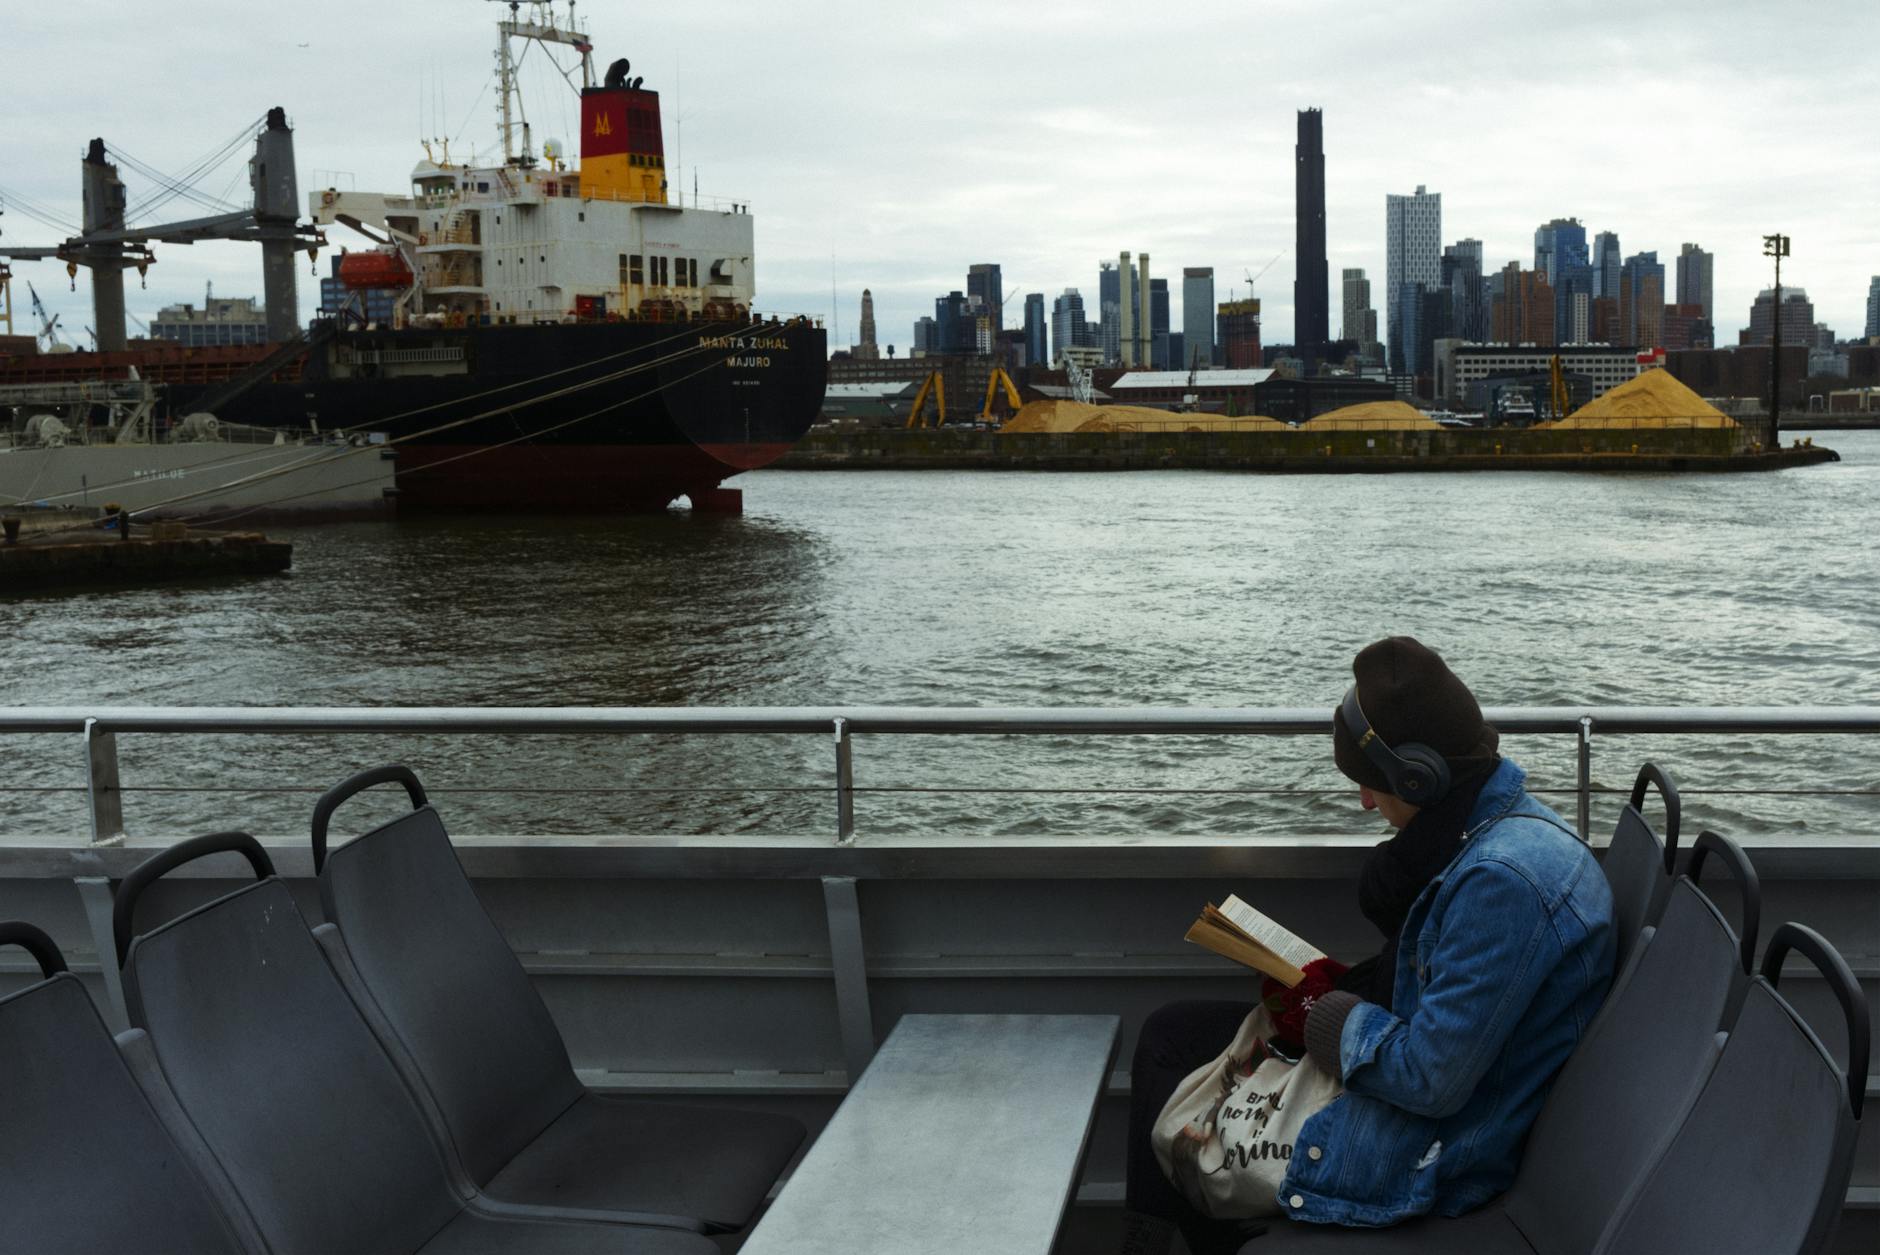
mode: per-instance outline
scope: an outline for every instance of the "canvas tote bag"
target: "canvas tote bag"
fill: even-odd
[[[1222,1055],[1192,1072],[1173,1092],[1152,1130],[1152,1145],[1163,1172],[1193,1206],[1209,1217],[1228,1219],[1280,1214],[1277,1196],[1304,1121],[1344,1093],[1342,1085],[1308,1056],[1293,1063],[1267,1046],[1276,1033],[1267,1008],[1256,1005]]]

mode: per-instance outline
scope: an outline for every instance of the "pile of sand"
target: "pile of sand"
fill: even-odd
[[[1000,428],[1005,433],[1117,432],[1141,433],[1291,430],[1286,424],[1263,416],[1230,417],[1205,413],[1180,413],[1148,407],[1116,405],[1096,406],[1069,400],[1038,400],[1026,404]]]
[[[1071,400],[1040,399],[1028,403],[1002,425],[1001,430],[1005,432],[1066,433],[1076,431],[1099,414],[1101,407]]]
[[[1690,427],[1715,428],[1736,427],[1735,421],[1712,406],[1662,368],[1656,368],[1610,390],[1562,420],[1540,425],[1560,429]]]
[[[1393,400],[1352,405],[1324,413],[1303,424],[1301,429],[1307,431],[1350,430],[1441,430],[1440,425],[1412,406],[1400,400]]]

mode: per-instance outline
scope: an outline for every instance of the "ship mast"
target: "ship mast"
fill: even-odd
[[[496,55],[504,164],[534,165],[526,117],[522,121],[524,136],[519,158],[514,144],[515,116],[521,112],[520,90],[516,79],[517,61],[510,53],[511,38],[531,39],[544,44],[564,44],[575,48],[580,56],[582,88],[593,87],[592,46],[587,34],[576,21],[574,0],[568,3],[565,22],[557,18],[556,5],[549,0],[527,0],[532,13],[524,20],[520,12],[524,0],[492,0],[508,5],[509,17],[498,22],[499,40]]]

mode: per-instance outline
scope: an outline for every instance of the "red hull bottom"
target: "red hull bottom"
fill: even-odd
[[[397,479],[399,509],[516,510],[552,512],[623,512],[663,510],[682,494],[717,502],[725,499],[709,496],[726,477],[773,462],[791,447],[782,443],[711,447],[710,452],[692,445],[522,445],[503,447],[476,445],[410,444],[399,447]]]

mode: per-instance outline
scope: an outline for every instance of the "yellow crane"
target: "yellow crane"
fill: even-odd
[[[1017,387],[1003,367],[995,367],[989,377],[984,402],[980,416],[981,422],[990,422],[992,417],[992,409],[998,389],[1003,386],[1004,393],[1014,414],[1023,406]]]
[[[930,394],[936,396],[937,410],[934,427],[944,426],[946,419],[946,406],[944,380],[941,372],[937,370],[929,373],[917,393],[904,429],[917,429],[924,426],[923,420],[926,403]]]
[[[1550,405],[1553,420],[1557,421],[1567,417],[1571,408],[1570,397],[1565,378],[1561,355],[1555,354],[1550,361]]]

